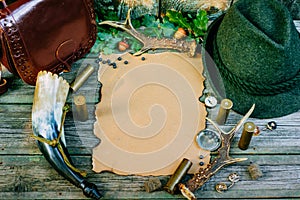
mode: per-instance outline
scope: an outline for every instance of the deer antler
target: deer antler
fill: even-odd
[[[101,25],[109,25],[116,28],[119,28],[125,31],[134,37],[142,43],[143,45],[142,49],[135,53],[133,55],[137,56],[151,49],[153,50],[156,49],[172,49],[177,50],[183,52],[187,52],[190,57],[194,57],[197,45],[195,40],[190,41],[173,39],[166,38],[158,39],[153,37],[149,37],[143,34],[136,31],[132,25],[130,16],[130,12],[131,10],[129,8],[126,19],[124,23],[115,21],[104,21],[98,24]]]
[[[179,187],[181,191],[182,194],[189,199],[196,199],[193,193],[195,191],[201,187],[203,185],[215,174],[223,167],[230,164],[247,160],[247,158],[234,158],[230,157],[229,153],[231,142],[235,134],[240,128],[245,121],[249,118],[253,111],[255,107],[255,103],[251,108],[246,114],[237,124],[237,125],[228,132],[223,131],[222,129],[218,127],[218,125],[208,118],[207,119],[217,130],[219,132],[222,142],[221,146],[218,151],[218,156],[209,164],[208,164],[206,168],[200,168],[198,173],[194,174],[194,176],[185,184],[180,183]]]

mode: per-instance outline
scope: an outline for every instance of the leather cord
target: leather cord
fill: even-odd
[[[88,174],[84,171],[80,170],[73,166],[69,159],[65,153],[60,143],[60,140],[62,132],[62,128],[64,124],[66,115],[70,108],[67,104],[63,109],[63,115],[61,121],[61,125],[58,134],[57,138],[53,139],[54,140],[49,140],[40,136],[32,135],[32,137],[40,142],[46,143],[54,148],[58,148],[58,149],[62,156],[64,160],[64,161],[68,167],[77,173],[81,174],[84,177]]]

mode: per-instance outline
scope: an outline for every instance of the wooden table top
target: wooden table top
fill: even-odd
[[[274,199],[281,198],[300,198],[300,110],[296,113],[276,119],[249,119],[262,129],[271,120],[276,121],[278,125],[277,129],[272,131],[262,131],[260,135],[253,138],[247,151],[243,151],[238,148],[238,143],[241,131],[235,136],[230,153],[231,157],[247,157],[247,161],[227,166],[221,170],[196,192],[197,197],[205,199],[246,199],[250,198],[263,199],[270,198]],[[0,199],[87,199],[80,190],[66,180],[55,171],[45,159],[37,147],[36,142],[32,137],[31,114],[34,87],[24,84],[19,78],[11,77],[9,81],[9,88],[8,92],[0,96]],[[95,105],[98,101],[100,84],[96,82],[96,76],[94,72],[86,88],[91,88],[79,91],[87,97],[89,120],[85,122],[79,122],[73,119],[72,113],[68,113],[65,124],[67,147],[75,166],[88,172],[87,180],[96,184],[104,194],[104,199],[183,199],[182,195],[171,195],[162,190],[151,193],[145,192],[144,182],[149,180],[149,177],[133,176],[121,176],[106,172],[98,174],[92,171],[92,162],[91,157],[92,149],[100,142],[93,134],[94,113]],[[240,176],[240,181],[229,190],[223,193],[215,192],[215,185],[220,182],[230,183],[227,178],[231,172],[237,172]],[[62,75],[69,81],[73,80],[80,67],[89,63],[96,67],[95,58],[90,56],[73,64],[72,72]],[[259,164],[264,176],[256,180],[252,180],[247,169],[251,162]],[[227,130],[233,127],[242,116],[231,112],[226,124],[222,127]],[[215,119],[219,106],[213,109],[208,109],[208,117]],[[164,185],[167,181],[169,176],[160,176],[159,178]],[[69,95],[67,103],[72,104],[72,95]],[[299,28],[299,20],[297,24]]]

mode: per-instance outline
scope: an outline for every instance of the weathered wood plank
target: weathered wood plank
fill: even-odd
[[[255,197],[266,198],[273,198],[277,197],[294,198],[300,197],[300,185],[299,181],[300,167],[300,156],[278,156],[268,155],[258,156],[249,156],[249,160],[257,163],[261,166],[264,176],[257,181],[251,180],[247,170],[249,161],[229,166],[223,169],[201,188],[196,194],[197,196],[205,199],[214,198],[251,198]],[[2,200],[9,195],[23,199],[33,198],[46,199],[50,198],[71,199],[86,199],[79,190],[61,177],[57,175],[55,170],[50,166],[42,156],[0,156],[0,196]],[[97,184],[100,190],[104,191],[106,199],[147,199],[151,198],[162,199],[168,198],[173,199],[183,198],[179,195],[173,196],[162,191],[149,194],[144,191],[143,183],[150,177],[134,176],[120,176],[110,173],[95,174],[90,170],[91,156],[72,156],[73,160],[76,166],[82,169],[86,169],[88,173],[88,180]],[[214,189],[214,185],[221,181],[229,184],[227,177],[231,172],[236,172],[240,174],[241,180],[231,190],[221,194],[217,193]],[[159,177],[164,185],[168,179],[168,176]],[[34,195],[40,195],[39,197]]]
[[[92,65],[95,69],[95,71],[77,93],[81,93],[86,95],[86,100],[88,103],[97,101],[99,96],[97,92],[98,92],[97,88],[100,89],[100,84],[97,80],[97,71],[99,67],[95,61],[97,56],[93,54],[89,54],[85,59],[82,59],[73,64],[72,63],[72,68],[71,72],[63,73],[62,76],[70,83],[77,77],[79,72],[88,64]],[[21,79],[15,76],[7,75],[8,84],[8,92],[7,92],[0,96],[0,107],[2,103],[3,104],[32,104],[34,91],[35,87],[23,83]],[[67,102],[71,102],[71,96],[70,94]]]
[[[1,121],[0,128],[0,150],[1,148],[0,154],[41,154],[36,147],[35,141],[30,136],[32,132],[31,127],[31,105],[13,105],[1,105],[0,110],[0,117]],[[262,131],[260,135],[252,139],[249,149],[246,151],[242,151],[238,149],[237,144],[241,133],[241,129],[234,139],[231,152],[233,154],[300,154],[300,140],[299,136],[300,128],[300,112],[274,120],[278,122],[278,128],[273,131]],[[85,122],[74,121],[73,118],[72,112],[68,113],[65,125],[65,131],[68,149],[73,154],[85,154],[90,153],[93,147],[98,144],[99,140],[93,135],[93,125],[95,121],[94,111],[95,107],[94,104],[88,104],[89,120]],[[226,126],[223,126],[223,129],[228,130],[234,126],[241,117],[241,116],[231,111]],[[271,120],[249,119],[252,121],[262,129],[263,129],[265,124]],[[216,118],[218,107],[209,111],[211,113],[209,117],[214,120]],[[208,125],[208,128],[214,129],[211,125]]]

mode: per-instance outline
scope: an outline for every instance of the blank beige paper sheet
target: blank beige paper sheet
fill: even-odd
[[[206,110],[204,104],[198,100],[204,90],[204,82],[202,61],[200,55],[190,59],[186,54],[166,52],[157,54],[145,54],[136,57],[130,54],[102,56],[103,60],[117,63],[116,68],[106,63],[100,65],[98,79],[102,84],[101,95],[101,102],[96,105],[96,121],[94,125],[94,133],[101,141],[99,145],[93,149],[93,168],[94,172],[110,171],[122,175],[169,175],[173,173],[184,157],[190,160],[194,163],[189,173],[195,173],[199,168],[199,162],[208,163],[210,157],[209,152],[200,149],[195,140],[197,133],[205,128]],[[200,160],[199,155],[206,155],[204,159]]]

